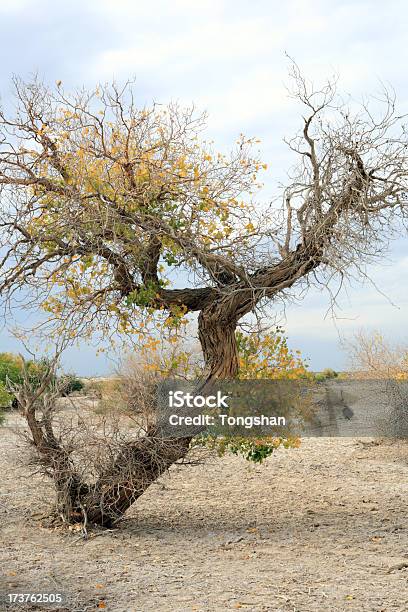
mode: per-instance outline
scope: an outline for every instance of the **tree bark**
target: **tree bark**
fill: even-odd
[[[85,512],[87,521],[106,527],[111,527],[146,490],[154,482],[174,463],[185,457],[188,451],[191,438],[171,439],[157,437],[153,431],[143,438],[123,449],[112,465],[82,499],[79,505],[81,512],[78,516],[82,522]]]
[[[199,317],[199,338],[202,349],[205,362],[206,372],[208,379],[233,379],[237,377],[239,369],[239,363],[237,345],[235,333],[237,323],[234,317],[229,318],[224,318],[218,308],[214,305],[209,308],[201,311]]]

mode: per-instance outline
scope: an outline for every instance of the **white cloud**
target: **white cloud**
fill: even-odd
[[[407,13],[400,0],[394,0],[386,6],[378,2],[334,2],[290,0],[286,3],[261,0],[254,5],[230,0],[191,3],[181,0],[170,3],[161,0],[153,5],[143,2],[105,0],[98,4],[98,10],[112,26],[112,32],[120,31],[119,43],[113,36],[107,38],[105,49],[84,62],[83,73],[96,79],[126,78],[134,75],[151,98],[166,100],[170,98],[195,102],[198,108],[210,110],[212,131],[219,131],[220,139],[236,122],[236,132],[252,133],[251,126],[274,114],[281,113],[280,125],[286,124],[286,131],[291,133],[292,129],[286,109],[290,107],[285,88],[287,62],[284,55],[286,51],[297,60],[310,78],[321,81],[334,72],[340,72],[343,88],[358,96],[378,85],[378,79],[400,78],[398,62],[391,61],[391,57],[406,57],[407,53],[399,21],[389,17],[396,12],[390,6]],[[379,41],[384,42],[380,54],[377,46]]]

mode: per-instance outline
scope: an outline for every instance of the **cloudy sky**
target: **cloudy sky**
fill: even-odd
[[[210,0],[158,0],[151,2],[136,0],[87,0],[64,2],[53,0],[0,0],[0,93],[4,102],[10,98],[12,73],[27,78],[36,72],[49,84],[61,79],[66,89],[107,80],[135,77],[140,102],[177,100],[183,103],[195,102],[196,108],[209,111],[208,134],[222,150],[240,133],[261,138],[262,155],[269,168],[262,197],[270,198],[278,179],[282,179],[290,158],[282,139],[296,131],[300,124],[300,110],[286,92],[288,62],[285,53],[295,58],[306,74],[317,82],[334,73],[340,74],[340,88],[356,98],[378,90],[380,82],[391,83],[397,93],[401,112],[408,112],[407,59],[408,5],[402,0],[351,2],[338,1]],[[406,240],[399,240],[382,268],[372,268],[370,274],[382,293],[370,285],[352,288],[340,297],[337,321],[327,314],[328,296],[313,290],[301,304],[287,309],[285,325],[293,345],[309,357],[313,369],[345,367],[345,356],[339,348],[339,336],[348,336],[357,328],[382,329],[390,338],[408,341],[407,322],[408,290],[405,282],[408,270],[408,252]],[[103,357],[95,358],[93,349],[82,347],[69,351],[65,358],[66,366],[83,374],[105,373],[112,365]],[[0,350],[17,350],[17,345],[4,329],[0,334]]]

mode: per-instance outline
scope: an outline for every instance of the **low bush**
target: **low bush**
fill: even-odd
[[[61,390],[61,396],[66,397],[74,393],[79,393],[84,390],[85,386],[82,380],[77,377],[73,374],[65,374],[58,378],[58,384]]]
[[[340,377],[339,376],[338,372],[330,368],[325,368],[322,372],[316,373],[314,377],[317,382],[321,382],[327,380],[328,380]]]

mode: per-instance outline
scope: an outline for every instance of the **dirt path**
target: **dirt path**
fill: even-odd
[[[47,488],[38,481],[28,481],[25,470],[19,470],[17,479],[13,459],[15,444],[10,429],[0,428],[1,477],[0,516],[2,531],[2,589],[9,591],[63,590],[70,599],[64,610],[96,610],[98,605],[117,612],[249,610],[254,611],[404,611],[408,610],[408,538],[407,534],[408,464],[408,445],[400,442],[381,444],[356,440],[305,440],[299,450],[280,450],[262,466],[252,467],[240,458],[213,458],[204,465],[173,468],[170,475],[148,491],[116,531],[97,533],[84,542],[78,534],[40,527],[38,515],[46,509]]]

